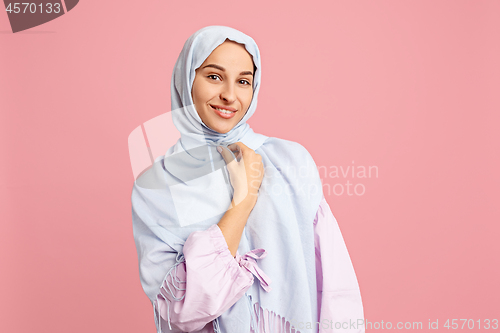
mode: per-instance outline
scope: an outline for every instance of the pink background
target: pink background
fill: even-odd
[[[62,17],[24,32],[12,34],[5,11],[0,12],[0,134],[1,161],[0,200],[1,205],[0,244],[0,332],[155,332],[152,308],[141,287],[132,232],[130,195],[133,181],[127,138],[132,131],[143,123],[170,110],[170,81],[172,68],[185,40],[202,26],[229,25],[254,37],[262,53],[263,77],[257,112],[249,122],[256,132],[302,143],[311,153],[318,166],[343,168],[376,166],[378,173],[364,179],[355,175],[323,176],[323,183],[337,190],[325,194],[343,233],[360,283],[366,319],[371,322],[423,322],[439,320],[440,331],[446,319],[500,319],[499,270],[500,100],[500,1],[371,0],[270,2],[266,1],[147,2],[86,0]],[[365,190],[363,195],[339,193],[347,181]]]

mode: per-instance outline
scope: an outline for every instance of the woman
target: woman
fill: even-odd
[[[261,76],[260,52],[253,39],[237,30],[221,26],[208,26],[194,33],[186,42],[174,68],[171,87],[172,119],[182,137],[135,182],[132,194],[132,205],[134,236],[138,252],[141,283],[154,308],[156,326],[159,332],[275,332],[364,331],[361,299],[355,274],[337,224],[324,197],[317,169],[311,156],[300,144],[255,133],[246,122],[256,110]]]

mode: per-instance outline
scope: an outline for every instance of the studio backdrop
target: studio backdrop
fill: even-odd
[[[137,254],[133,238],[130,197],[134,180],[151,157],[163,155],[179,134],[161,124],[169,118],[171,70],[187,37],[207,25],[226,25],[252,36],[259,46],[262,60],[262,77],[257,110],[249,122],[255,132],[300,143],[309,151],[317,165],[326,199],[339,224],[359,282],[367,331],[387,330],[485,332],[499,330],[500,304],[499,288],[500,106],[500,0],[409,1],[393,0],[254,2],[228,1],[188,2],[157,1],[63,1],[36,1],[25,4],[5,1],[0,14],[0,301],[0,332],[18,333],[155,332],[152,306],[140,285]],[[131,157],[134,150],[145,153],[142,167]],[[143,134],[156,133],[157,142],[147,142]],[[144,139],[144,147],[133,146]]]

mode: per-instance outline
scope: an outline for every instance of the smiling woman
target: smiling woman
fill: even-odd
[[[341,327],[342,332],[364,332],[363,311],[357,279],[337,223],[323,195],[321,181],[314,161],[306,149],[297,143],[255,133],[246,122],[256,110],[261,76],[260,52],[254,40],[238,30],[221,26],[210,26],[197,31],[187,40],[175,65],[172,80],[172,119],[182,138],[136,180],[132,192],[132,218],[142,286],[153,306],[158,332],[238,332],[318,332]],[[224,176],[227,169],[230,182]],[[292,170],[302,170],[296,175]]]

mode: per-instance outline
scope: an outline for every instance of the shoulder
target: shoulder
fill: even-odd
[[[153,194],[157,194],[162,192],[158,190],[164,190],[168,188],[163,168],[163,157],[158,157],[152,165],[146,168],[137,178],[134,182],[132,189],[132,198],[143,198],[149,196]]]
[[[308,151],[304,146],[297,142],[292,141],[278,138],[274,137],[269,137],[260,148],[264,151],[271,161],[280,161],[280,164],[295,165],[301,165],[305,164],[315,168],[316,166],[314,161],[311,155]]]
[[[274,146],[284,147],[295,148],[300,148],[305,150],[305,149],[301,144],[297,142],[279,138],[275,137],[269,137],[263,144],[263,146],[269,147]]]
[[[290,189],[297,206],[308,207],[311,209],[310,214],[305,216],[313,218],[316,213],[323,194],[322,189],[322,184],[316,163],[306,148],[297,142],[271,137],[255,152],[262,153],[265,171],[265,174],[269,174],[271,178],[280,175],[280,176]]]
[[[319,184],[320,180],[319,173],[315,162],[311,155],[305,147],[297,142],[276,138],[270,137],[261,147],[263,153],[265,154],[268,166],[276,169],[284,176],[288,179],[294,179],[294,182],[301,183],[315,183]]]

